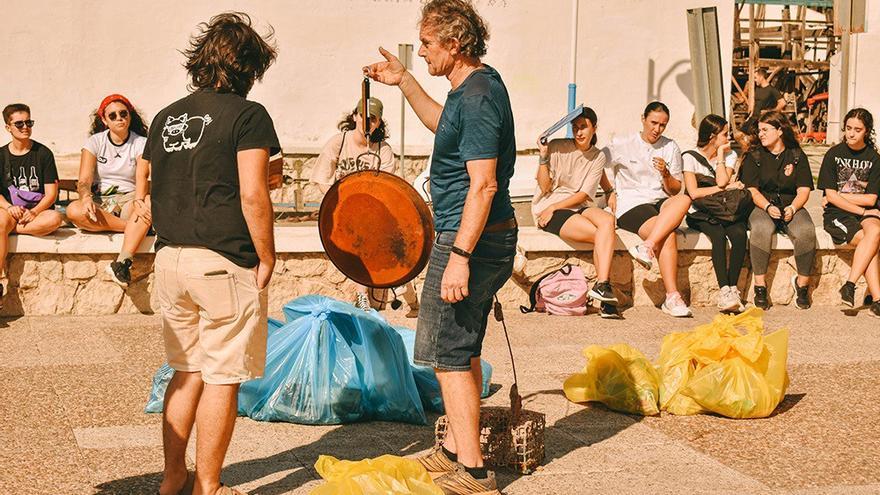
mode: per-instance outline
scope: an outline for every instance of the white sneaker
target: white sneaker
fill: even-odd
[[[628,250],[629,254],[638,262],[646,268],[651,270],[654,259],[654,255],[652,250],[643,244],[638,244],[638,245],[629,247]]]
[[[693,315],[690,310],[684,302],[679,292],[675,292],[675,293],[667,295],[666,299],[661,307],[662,311],[665,313],[675,317],[689,317]]]
[[[731,299],[736,302],[738,306],[735,312],[738,313],[745,311],[745,306],[742,301],[743,301],[742,295],[739,290],[737,286],[729,286],[729,291],[731,295]]]
[[[740,301],[732,290],[734,288],[730,286],[724,286],[719,290],[717,301],[717,306],[720,312],[734,312],[738,310],[740,305]]]

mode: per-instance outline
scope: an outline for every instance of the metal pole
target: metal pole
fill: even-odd
[[[574,110],[576,103],[576,79],[577,57],[578,27],[578,6],[579,0],[572,0],[571,29],[571,48],[570,71],[570,82],[568,86],[568,91],[567,112]],[[572,139],[573,133],[570,123],[567,128],[567,137]]]
[[[401,91],[400,119],[401,133],[400,158],[400,176],[403,177],[405,169],[405,119],[406,99]],[[412,44],[398,44],[398,57],[407,70],[412,70]]]

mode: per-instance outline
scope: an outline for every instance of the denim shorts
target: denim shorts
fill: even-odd
[[[512,272],[517,240],[517,229],[488,233],[483,233],[472,253],[469,263],[468,297],[458,303],[450,304],[441,300],[441,282],[457,232],[439,232],[433,245],[421,297],[414,353],[414,363],[443,370],[458,371],[470,370],[470,359],[480,356],[489,314],[492,309],[494,295],[508,280]]]

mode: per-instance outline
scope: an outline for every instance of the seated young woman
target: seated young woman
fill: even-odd
[[[758,308],[767,309],[771,306],[766,283],[766,274],[768,270],[773,236],[778,232],[785,233],[794,244],[794,254],[797,273],[790,279],[795,293],[795,304],[800,309],[808,309],[811,305],[808,290],[816,252],[815,226],[808,212],[804,208],[813,187],[813,179],[808,159],[799,144],[789,121],[784,114],[774,111],[763,114],[759,119],[754,148],[745,154],[741,169],[741,179],[752,195],[755,207],[749,217],[750,237],[750,253],[754,277],[754,303]]]
[[[865,109],[856,107],[848,112],[844,120],[844,139],[826,152],[819,174],[818,187],[824,190],[826,201],[823,218],[824,228],[831,236],[836,245],[849,244],[856,247],[848,279],[839,290],[842,305],[851,308],[855,306],[855,285],[863,275],[866,280],[871,302],[868,313],[880,318],[880,215],[877,205],[880,188],[880,157],[875,146],[873,115]]]
[[[616,316],[618,302],[610,282],[610,275],[615,239],[615,224],[613,215],[596,206],[595,199],[596,192],[600,184],[606,194],[613,194],[613,189],[604,172],[607,156],[596,147],[597,115],[593,109],[586,107],[581,115],[572,121],[573,139],[555,139],[545,144],[538,140],[540,154],[536,190],[532,203],[532,212],[538,227],[569,241],[593,244],[593,257],[597,272],[597,281],[588,293],[589,297],[601,302],[600,315],[604,317]]]
[[[663,135],[670,118],[668,106],[656,100],[646,107],[642,116],[642,130],[615,141],[611,147],[611,153],[616,195],[611,197],[609,204],[615,212],[619,227],[639,235],[643,242],[629,248],[630,255],[649,270],[659,257],[659,268],[666,294],[665,299],[661,306],[663,312],[676,317],[691,317],[691,311],[685,303],[677,287],[678,255],[675,231],[681,224],[691,204],[690,198],[681,194],[683,177],[681,152],[677,144]]]
[[[742,182],[733,180],[736,170],[737,154],[731,150],[729,139],[729,124],[723,117],[710,113],[701,122],[698,129],[698,140],[696,148],[683,153],[683,170],[687,194],[693,201],[732,188],[743,189]],[[717,302],[718,309],[723,312],[743,312],[742,297],[737,285],[746,255],[748,226],[747,219],[731,222],[718,219],[703,211],[697,210],[692,204],[686,219],[688,226],[705,234],[711,241],[713,267],[719,287]],[[699,188],[697,174],[714,178],[714,185]],[[728,240],[731,247],[728,255]]]
[[[122,249],[117,258],[107,269],[113,280],[124,287],[131,281],[130,270],[133,255],[151,227],[150,204],[148,194],[148,167],[142,156],[148,130],[140,114],[125,96],[112,93],[103,99],[93,114],[90,135],[82,149],[77,187],[79,198],[68,205],[66,213],[68,220],[82,230],[92,232],[125,232]]]

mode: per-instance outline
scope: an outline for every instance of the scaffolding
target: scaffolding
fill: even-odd
[[[752,76],[757,68],[766,68],[770,73],[769,80],[784,96],[786,103],[784,111],[797,126],[803,141],[824,142],[827,127],[828,87],[831,58],[840,46],[840,37],[835,35],[833,0],[737,0],[734,12],[734,33],[731,113],[735,127],[740,127],[749,116],[749,109],[754,107],[755,82]],[[781,6],[781,15],[776,7],[768,16],[768,6]]]

